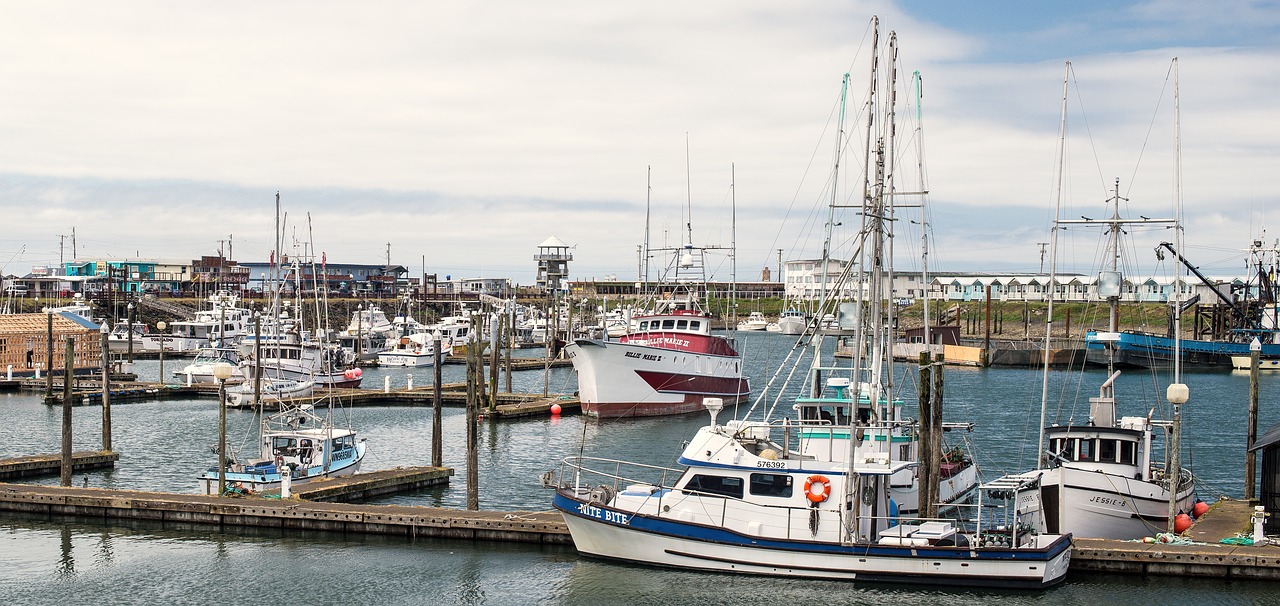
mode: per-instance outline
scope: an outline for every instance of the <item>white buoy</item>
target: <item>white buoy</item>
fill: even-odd
[[[407,378],[407,387],[408,391],[413,389],[413,375],[408,373]]]
[[[1252,516],[1252,520],[1254,525],[1253,538],[1253,546],[1260,546],[1268,544],[1268,540],[1265,536],[1264,531],[1264,523],[1269,514],[1265,512],[1264,506],[1255,506]]]
[[[12,370],[13,366],[8,364],[6,374],[6,380],[12,380]]]
[[[186,386],[191,388],[193,379],[191,372],[187,372],[186,375]]]
[[[280,494],[282,499],[288,499],[291,495],[291,469],[285,465],[279,470],[281,474],[281,483]]]
[[[383,389],[384,393],[390,393],[390,376],[384,376],[384,384]]]
[[[38,363],[35,366],[35,378],[40,380],[41,376],[41,365],[42,364]]]

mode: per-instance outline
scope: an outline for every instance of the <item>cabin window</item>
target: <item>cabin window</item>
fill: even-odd
[[[678,320],[676,326],[676,330],[688,330],[688,320]]]
[[[703,475],[699,474],[690,479],[683,489],[687,492],[694,492],[740,499],[744,496],[742,478],[736,477]]]
[[[1137,444],[1133,442],[1120,443],[1119,454],[1119,462],[1122,464],[1134,465],[1136,461]]]
[[[647,331],[649,328],[649,322],[647,321],[642,321],[639,325],[639,330],[642,331]]]
[[[1079,455],[1077,459],[1079,461],[1096,461],[1094,444],[1094,440],[1088,439],[1081,439],[1079,442]]]
[[[793,478],[787,474],[774,474],[752,473],[750,477],[750,494],[759,496],[780,497],[791,497],[793,492]]]
[[[1099,442],[1098,461],[1101,462],[1114,463],[1117,459],[1117,447],[1118,441],[1111,439],[1104,439]]]
[[[697,320],[693,320],[695,321],[690,321],[689,326],[690,330],[696,331],[700,330],[701,322]]]
[[[662,329],[667,330],[674,329],[675,325],[675,320],[670,319],[662,321]]]

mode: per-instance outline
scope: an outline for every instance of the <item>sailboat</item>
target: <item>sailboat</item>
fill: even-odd
[[[280,286],[284,281],[280,266],[273,264],[273,313],[265,335],[257,325],[254,334],[241,342],[241,370],[248,378],[231,397],[236,404],[250,402],[260,416],[264,413],[264,400],[274,400],[281,409],[273,415],[262,416],[258,426],[257,451],[240,458],[229,452],[221,453],[216,445],[212,450],[221,458],[225,454],[226,467],[216,464],[200,474],[199,481],[205,494],[220,494],[223,481],[235,492],[254,492],[278,488],[287,477],[292,484],[322,477],[348,475],[358,472],[367,447],[354,429],[337,427],[334,423],[335,396],[331,394],[321,400],[327,402],[327,416],[316,415],[314,403],[295,403],[292,398],[309,396],[317,382],[316,368],[332,371],[339,362],[334,350],[311,347],[299,319],[286,312],[287,302],[280,301]],[[280,229],[279,193],[276,197],[276,244],[279,251]],[[350,368],[344,373],[347,379],[358,385],[360,377],[358,368]],[[295,260],[294,275],[299,273]]]
[[[259,429],[258,451],[243,460],[233,455],[228,456],[228,465],[222,476],[229,487],[238,492],[257,492],[279,488],[284,477],[288,476],[291,483],[301,483],[323,477],[352,475],[358,471],[366,451],[365,439],[358,439],[354,429],[335,427],[331,418],[321,417],[316,414],[312,404],[286,406],[283,410],[262,419]],[[219,469],[215,464],[198,477],[201,488],[205,494],[219,494]]]
[[[1049,362],[1046,354],[1041,401],[1040,435],[1037,439],[1039,468],[1009,478],[1036,486],[1046,513],[1046,528],[1051,532],[1069,532],[1078,537],[1122,539],[1134,539],[1151,536],[1173,526],[1171,522],[1176,513],[1190,511],[1194,500],[1194,480],[1190,472],[1177,465],[1179,442],[1178,405],[1186,400],[1186,386],[1180,383],[1181,371],[1180,356],[1173,356],[1173,379],[1167,397],[1176,405],[1173,421],[1154,420],[1151,415],[1117,417],[1118,407],[1114,386],[1121,373],[1114,368],[1115,348],[1108,346],[1108,377],[1099,388],[1098,396],[1090,398],[1089,421],[1047,425]],[[1119,215],[1120,193],[1118,179],[1110,219],[1054,220],[1049,276],[1056,272],[1057,233],[1071,225],[1093,225],[1107,228],[1109,267],[1098,275],[1098,292],[1109,301],[1109,331],[1098,333],[1097,342],[1112,344],[1116,342],[1119,302],[1123,280],[1118,264],[1120,256],[1119,237],[1123,229],[1131,229],[1139,225],[1172,226],[1181,247],[1182,230],[1179,219],[1122,219]],[[1152,455],[1156,442],[1164,435],[1169,436],[1165,449],[1167,460],[1162,464]],[[1050,296],[1044,350],[1048,353],[1052,332],[1053,300]],[[1175,353],[1180,327],[1181,306],[1174,302]],[[1064,141],[1068,82],[1064,78],[1063,111]],[[1175,280],[1175,293],[1182,292],[1181,272]],[[1175,106],[1177,97],[1175,60]]]
[[[902,402],[893,398],[888,372],[887,331],[880,299],[886,224],[890,223],[891,175],[884,173],[884,151],[892,141],[867,156],[877,160],[876,187],[865,192],[863,257],[858,277],[870,285],[868,300],[840,304],[835,329],[808,334],[813,350],[806,394],[794,400],[795,418],[775,419],[771,408],[756,418],[754,405],[743,418],[720,424],[716,418],[727,403],[716,397],[703,400],[711,422],[698,430],[678,455],[679,469],[578,456],[564,458],[559,469],[543,479],[557,491],[552,504],[562,514],[580,553],[615,560],[709,571],[829,579],[1038,588],[1062,581],[1070,559],[1070,535],[1047,532],[1034,485],[1013,481],[980,485],[972,520],[927,518],[916,514],[919,485],[915,482],[918,424],[901,413]],[[824,363],[823,337],[851,337],[867,345],[851,368],[840,368]],[[976,467],[958,452],[951,477],[957,481],[939,499],[956,499],[976,489]],[[772,380],[754,404],[760,405],[775,387]],[[888,49],[896,58],[896,36],[890,35]],[[823,308],[836,306],[836,298],[823,296]]]

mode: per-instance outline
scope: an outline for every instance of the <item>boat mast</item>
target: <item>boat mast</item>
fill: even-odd
[[[1050,362],[1050,349],[1053,326],[1053,305],[1055,297],[1056,256],[1062,198],[1062,188],[1067,110],[1067,99],[1071,61],[1066,61],[1064,68],[1064,76],[1061,108],[1057,174],[1057,179],[1055,198],[1055,212],[1050,241],[1050,269],[1047,290],[1048,299],[1043,350],[1043,369],[1041,406],[1035,457],[1037,462],[1036,469],[1043,469],[1046,462],[1042,454],[1044,452],[1045,428],[1048,398],[1048,382]]]
[[[811,380],[809,397],[820,397],[822,389],[820,371],[822,360],[822,316],[827,309],[836,310],[836,306],[830,304],[828,288],[830,276],[829,269],[831,256],[830,245],[835,222],[835,209],[838,203],[838,181],[841,157],[844,143],[844,121],[846,114],[847,93],[850,75],[845,73],[842,79],[839,110],[837,121],[836,139],[831,184],[831,199],[828,209],[828,219],[824,227],[824,239],[821,259],[819,301],[814,320],[814,337],[812,343],[814,354],[811,364]]]
[[[1181,422],[1180,407],[1187,400],[1188,390],[1181,380],[1181,330],[1180,326],[1181,308],[1182,274],[1181,264],[1175,264],[1173,320],[1174,338],[1173,382],[1167,389],[1167,398],[1173,405],[1173,417],[1170,437],[1168,475],[1169,504],[1168,511],[1168,532],[1174,533],[1181,476],[1180,460]],[[1174,90],[1174,136],[1175,158],[1174,191],[1175,217],[1175,240],[1180,251],[1183,247],[1181,173],[1180,122],[1180,105],[1178,75],[1178,61],[1176,56],[1173,60]]]
[[[924,175],[923,160],[922,97],[922,80],[920,72],[916,70],[913,75],[916,92],[916,125],[917,167],[921,182],[921,219],[920,223],[922,232],[921,242],[922,270],[921,278],[923,309],[923,338],[927,352],[931,343],[930,332],[929,299],[930,287],[927,276],[928,240],[928,224],[925,214],[925,200],[922,193],[928,190]]]
[[[736,333],[737,327],[737,318],[736,314],[737,306],[736,277],[736,184],[735,165],[731,162],[731,223],[730,276],[731,287],[730,292],[730,300],[731,318],[728,328]]]

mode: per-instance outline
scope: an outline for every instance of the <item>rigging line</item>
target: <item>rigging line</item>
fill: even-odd
[[[1074,87],[1077,94],[1076,99],[1084,125],[1088,141],[1093,152],[1094,161],[1098,174],[1104,195],[1107,193],[1107,180],[1103,174],[1096,144],[1093,137],[1089,123],[1087,114],[1084,109],[1083,98],[1078,82],[1075,77],[1074,68],[1072,64],[1068,63],[1068,68],[1071,74],[1071,82],[1075,85]]]
[[[1141,146],[1139,151],[1139,155],[1134,167],[1126,193],[1131,190],[1136,180],[1137,173],[1154,129],[1156,118],[1159,114],[1159,109],[1163,101],[1165,93],[1168,89],[1171,78],[1174,72],[1174,64],[1172,61],[1166,75],[1163,86],[1160,93],[1157,98],[1156,106],[1154,110]]]

